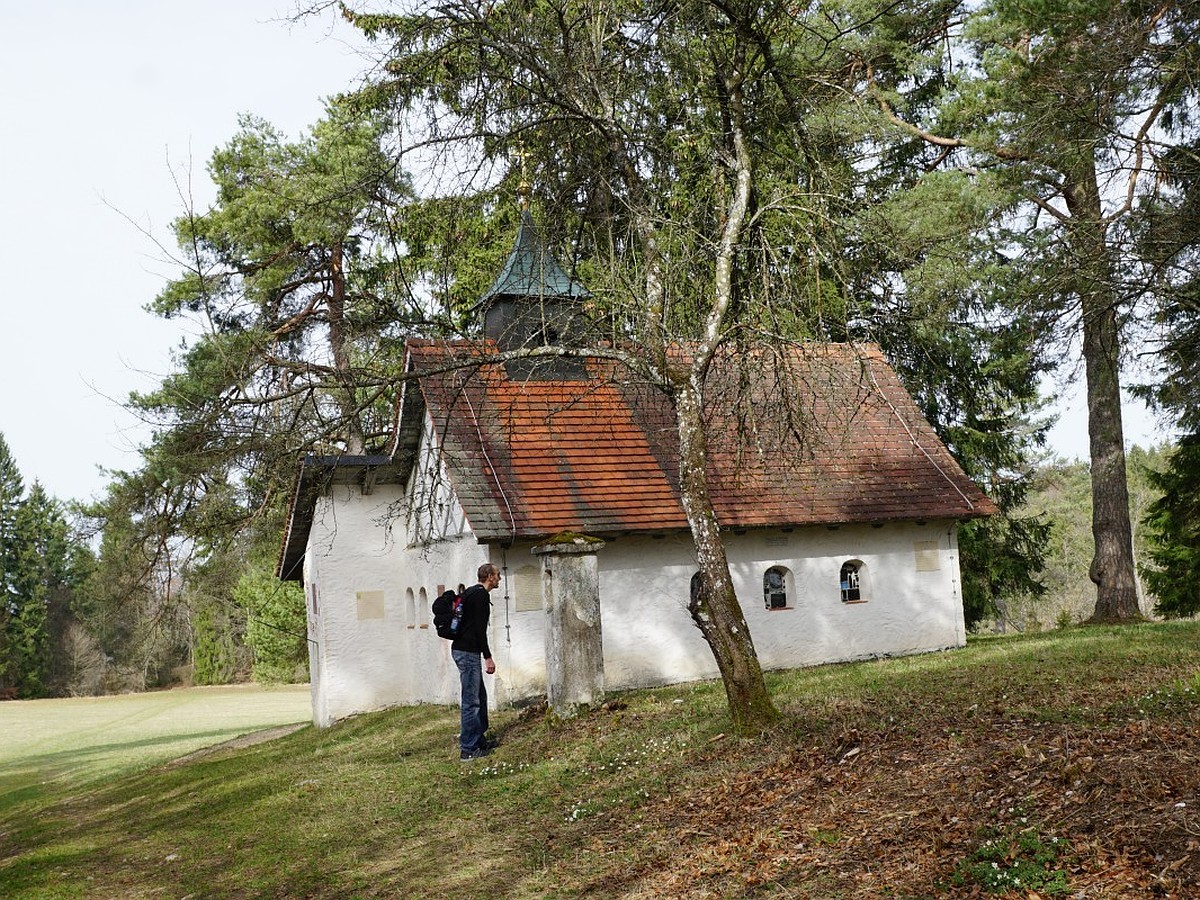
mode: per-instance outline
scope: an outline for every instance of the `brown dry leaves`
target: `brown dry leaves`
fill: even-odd
[[[954,868],[974,851],[984,830],[1035,830],[1044,838],[1064,838],[1068,848],[1058,864],[1068,872],[1071,898],[1200,897],[1200,710],[1194,705],[1168,721],[1134,717],[1087,725],[1030,721],[995,707],[959,715],[947,708],[938,720],[926,709],[921,719],[875,730],[857,729],[829,739],[777,750],[757,768],[662,800],[642,813],[659,829],[658,847],[643,851],[639,870],[602,875],[587,887],[597,894],[643,898],[775,896],[800,898],[949,897],[977,896],[980,890],[949,885]],[[1005,896],[1036,899],[1036,891],[1019,891]],[[716,755],[696,762],[716,770]]]

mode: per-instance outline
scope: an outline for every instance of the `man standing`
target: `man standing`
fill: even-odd
[[[495,564],[485,563],[478,568],[478,582],[463,593],[462,614],[459,636],[452,643],[452,657],[460,672],[461,694],[460,757],[463,761],[487,756],[491,749],[485,737],[488,726],[487,696],[482,672],[492,675],[496,669],[490,650],[487,633],[490,615],[490,591],[498,586],[501,577]]]

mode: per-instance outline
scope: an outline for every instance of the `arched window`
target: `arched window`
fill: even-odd
[[[428,624],[432,617],[427,591],[425,587],[421,587],[418,592],[417,597],[417,609],[421,611],[421,628],[428,628]]]
[[[410,586],[405,592],[405,623],[408,628],[415,628],[416,622],[416,609],[414,592]]]
[[[780,566],[774,566],[765,571],[763,581],[764,605],[767,610],[791,609],[794,605],[794,589],[791,584],[791,574],[789,570]]]
[[[860,560],[849,560],[842,564],[839,577],[841,600],[846,603],[863,602],[869,599],[870,595],[869,575],[865,564]]]

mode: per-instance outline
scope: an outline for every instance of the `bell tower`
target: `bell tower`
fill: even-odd
[[[519,228],[514,247],[497,278],[476,306],[482,313],[485,337],[493,342],[501,352],[529,349],[580,346],[586,326],[582,303],[589,293],[579,282],[567,275],[545,244],[529,210],[527,199],[523,198]],[[507,361],[506,368],[511,377],[545,380],[579,379],[586,376],[585,366],[580,358],[548,355]]]

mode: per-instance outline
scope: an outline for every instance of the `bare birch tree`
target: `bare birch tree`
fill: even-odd
[[[780,341],[813,335],[807,324],[822,276],[836,282],[816,235],[830,225],[831,171],[844,172],[849,163],[838,156],[855,134],[843,79],[847,55],[836,46],[840,30],[816,9],[797,17],[789,4],[546,2],[535,0],[486,6],[455,0],[395,13],[343,8],[346,15],[382,48],[384,75],[361,99],[387,105],[408,140],[404,149],[435,169],[430,182],[470,195],[522,177],[513,155],[529,160],[526,177],[544,206],[546,219],[586,268],[596,310],[610,321],[614,344],[596,352],[616,356],[669,397],[679,442],[681,493],[699,568],[689,610],[717,660],[734,723],[743,730],[764,726],[776,717],[733,583],[707,480],[706,394],[715,360],[735,342]]]

